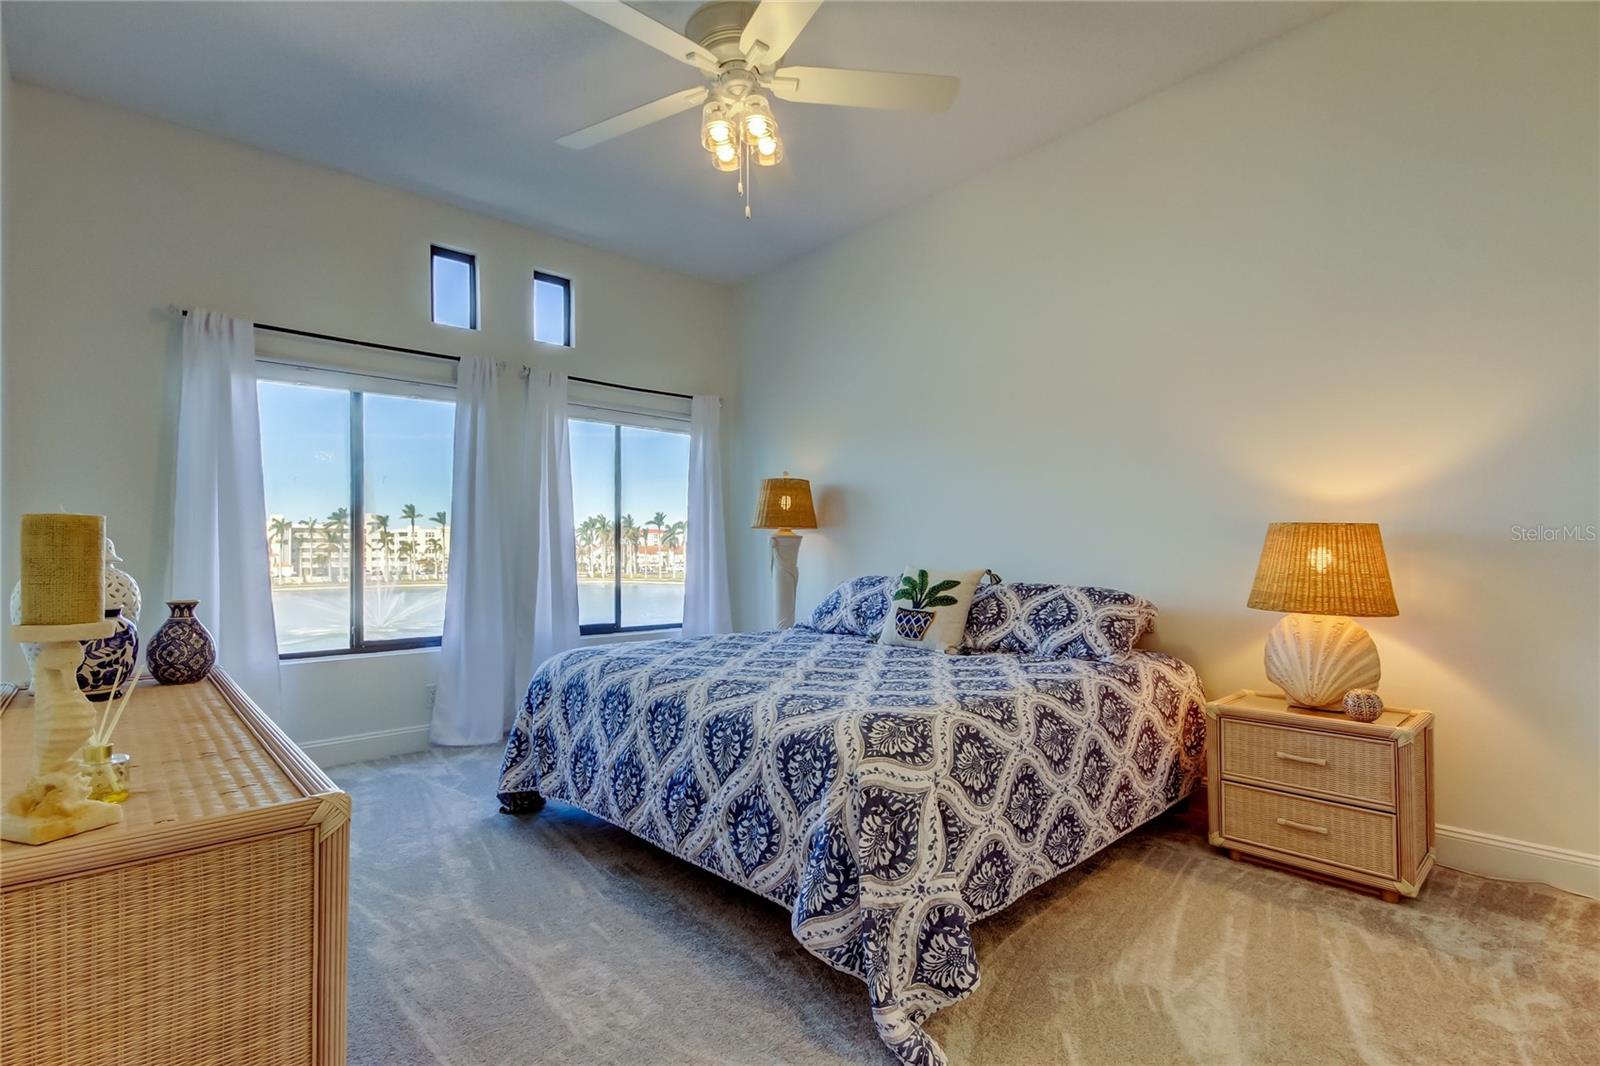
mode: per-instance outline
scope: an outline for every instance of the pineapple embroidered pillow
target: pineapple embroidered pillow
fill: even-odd
[[[959,651],[965,629],[967,614],[984,571],[930,571],[926,569],[911,569],[904,572],[892,587],[889,616],[883,627],[880,642],[887,645],[924,648],[954,655]]]

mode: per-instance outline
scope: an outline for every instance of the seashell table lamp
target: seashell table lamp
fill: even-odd
[[[1376,689],[1381,674],[1378,652],[1369,632],[1352,618],[1398,615],[1378,524],[1372,523],[1270,523],[1247,606],[1256,609],[1289,612],[1269,633],[1264,656],[1267,677],[1284,691],[1291,704],[1311,708],[1336,708],[1351,689]]]

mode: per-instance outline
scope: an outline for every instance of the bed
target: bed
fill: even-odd
[[[508,741],[498,785],[500,803],[509,811],[535,811],[546,798],[572,804],[787,908],[795,938],[821,960],[864,981],[878,1033],[896,1057],[911,1066],[943,1066],[944,1053],[922,1028],[930,1014],[971,994],[979,978],[970,927],[1165,810],[1190,793],[1200,773],[1205,731],[1202,687],[1192,667],[1163,653],[1137,650],[1111,661],[992,654],[956,656],[880,645],[867,637],[799,629],[582,649],[555,656],[534,675]]]

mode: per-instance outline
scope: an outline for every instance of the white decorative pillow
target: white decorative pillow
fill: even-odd
[[[905,571],[890,591],[889,616],[883,627],[879,642],[887,645],[924,648],[951,654],[959,652],[965,630],[967,614],[979,582],[986,571],[931,571],[919,568]]]

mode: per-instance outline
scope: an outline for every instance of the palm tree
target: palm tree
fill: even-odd
[[[580,556],[589,577],[595,576],[596,566],[594,555],[599,543],[598,515],[586,519],[576,527],[577,542],[581,550]]]
[[[668,551],[681,556],[686,532],[686,522],[679,521],[674,523],[665,530],[662,539],[662,547],[664,551]]]
[[[655,531],[655,544],[658,549],[655,558],[657,577],[662,573],[662,565],[664,561],[664,556],[661,550],[662,537],[667,519],[665,511],[657,511],[652,517],[649,523],[649,527],[653,527]],[[649,543],[648,536],[645,543]]]
[[[408,558],[416,555],[415,546],[417,542],[416,524],[421,515],[415,505],[408,503],[402,507],[401,517],[409,522],[410,528],[410,539],[414,551],[407,553]]]
[[[599,546],[599,566],[602,574],[610,572],[608,560],[611,566],[615,564],[615,542],[614,538],[615,528],[609,518],[602,514],[597,514],[591,520],[594,524],[594,532]]]
[[[381,554],[380,570],[386,581],[388,577],[388,547],[393,541],[393,537],[388,528],[390,519],[388,515],[375,514],[368,517],[370,541],[380,548]]]
[[[638,549],[640,544],[641,530],[636,524],[631,514],[624,514],[621,520],[621,528],[622,544],[624,552],[624,572],[631,575],[637,572]]]
[[[342,563],[344,567],[344,577],[348,581],[348,558],[343,550],[349,525],[350,514],[348,507],[340,507],[328,515],[325,524],[325,537],[329,544],[335,546],[336,566]]]
[[[314,552],[317,535],[319,531],[319,524],[315,518],[309,518],[305,519],[306,532],[305,543]],[[315,554],[313,556],[311,570],[317,566]],[[307,573],[302,575],[302,581],[311,576]]]
[[[446,535],[445,530],[448,525],[448,515],[446,511],[442,510],[433,514],[429,519],[439,527],[441,535],[439,542],[439,550],[442,554],[443,561],[447,564],[448,557],[447,546],[444,541]]]
[[[390,552],[395,548],[396,540],[396,535],[386,528],[380,531],[378,541],[382,553],[383,563],[383,578],[386,583],[390,580],[390,576],[387,564]]]
[[[397,551],[397,554],[400,559],[407,567],[408,573],[411,572],[411,565],[414,555],[413,543],[409,541],[399,543]]]
[[[269,542],[276,541],[280,547],[287,547],[292,536],[293,526],[285,517],[275,517],[269,521]]]

